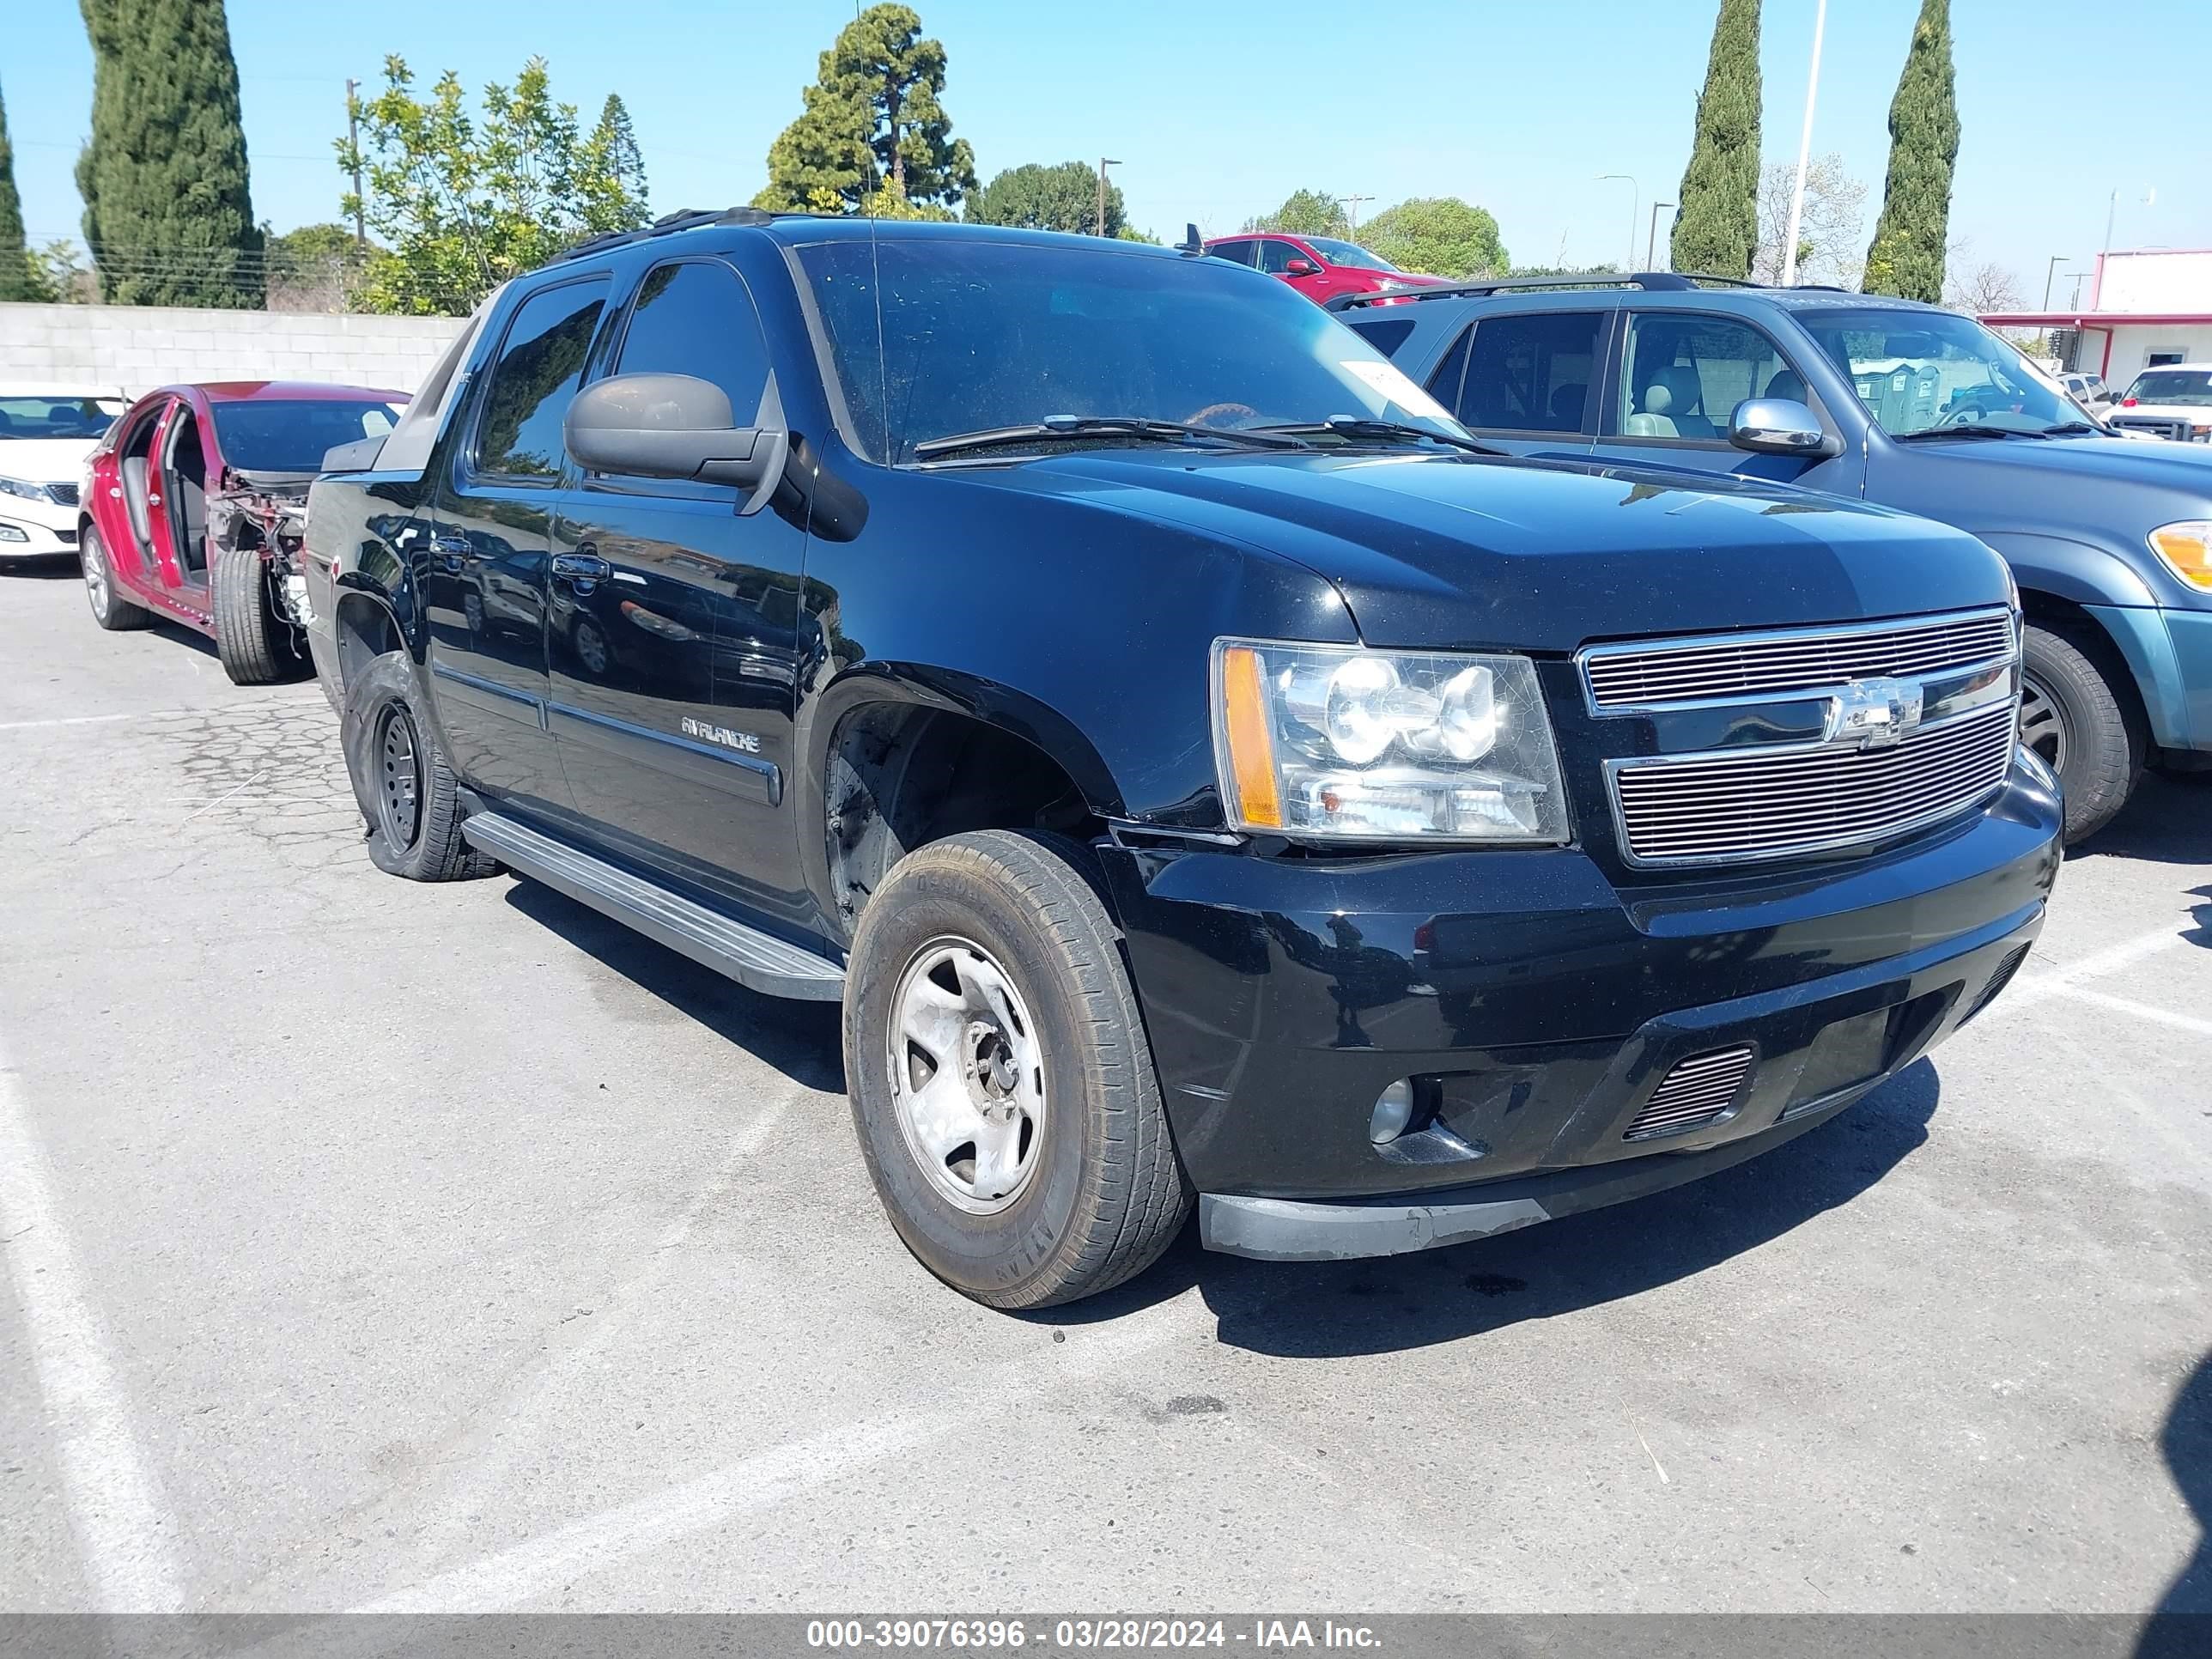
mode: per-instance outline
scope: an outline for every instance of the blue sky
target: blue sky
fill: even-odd
[[[1630,251],[1629,185],[1595,175],[1626,172],[1638,181],[1634,241],[1640,264],[1650,202],[1674,197],[1687,154],[1716,0],[1468,0],[1397,8],[1287,0],[1123,0],[1103,8],[1017,0],[919,0],[924,24],[950,53],[946,106],[984,174],[1024,161],[1114,156],[1133,221],[1171,240],[1187,221],[1227,230],[1302,186],[1373,196],[1363,215],[1409,195],[1457,194],[1491,209],[1519,263],[1618,261]],[[473,88],[538,52],[550,60],[556,94],[591,114],[611,89],[632,109],[658,209],[740,203],[763,182],[765,152],[852,3],[623,0],[374,0],[370,4],[230,0],[258,215],[280,229],[335,216],[341,181],[330,156],[349,74],[374,85],[386,52],[404,55],[425,84],[450,66]],[[2101,245],[2109,192],[2120,191],[2114,246],[2212,246],[2212,168],[2124,117],[2131,82],[2212,58],[2212,6],[2203,0],[2127,0],[2094,11],[2058,0],[1956,0],[1954,20],[1963,134],[1951,228],[2039,300],[2049,255],[2062,254],[2057,301]],[[76,233],[80,210],[70,170],[88,120],[92,68],[76,0],[8,0],[0,64],[27,224],[35,240]],[[1869,185],[1869,233],[1887,155],[1886,116],[1918,0],[1834,0],[1814,143]],[[1795,159],[1814,0],[1765,0],[1764,38],[1765,155]]]

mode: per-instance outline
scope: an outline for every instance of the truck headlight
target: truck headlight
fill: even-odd
[[[1220,639],[1212,650],[1213,719],[1218,771],[1227,821],[1240,828],[1311,837],[1550,843],[1568,840],[1567,815],[1555,748],[1533,665],[1524,657],[1369,651],[1358,647]]]
[[[2212,591],[2212,520],[2177,521],[2152,531],[2147,538],[2152,549],[2183,581],[2199,590]]]

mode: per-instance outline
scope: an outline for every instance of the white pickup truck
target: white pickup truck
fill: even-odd
[[[2126,431],[2179,441],[2212,442],[2212,362],[2166,364],[2142,370],[2106,418],[2111,425]]]

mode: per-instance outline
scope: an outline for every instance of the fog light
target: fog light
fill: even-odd
[[[1379,1095],[1372,1111],[1370,1132],[1371,1143],[1380,1145],[1393,1141],[1404,1132],[1411,1120],[1413,1108],[1413,1092],[1409,1079],[1401,1079],[1389,1085]]]
[[[13,525],[0,523],[0,543],[27,543],[28,538],[25,532]]]

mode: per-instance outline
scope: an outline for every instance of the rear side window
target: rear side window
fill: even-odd
[[[1353,324],[1352,328],[1372,347],[1387,356],[1394,356],[1413,331],[1414,324],[1409,319],[1389,319]]]
[[[1486,318],[1476,326],[1456,413],[1463,424],[1479,429],[1574,433],[1583,430],[1589,394],[1599,360],[1606,313],[1585,312]]]
[[[1233,263],[1249,266],[1254,263],[1255,243],[1249,240],[1220,242],[1208,248],[1209,255]]]
[[[538,291],[525,301],[513,316],[487,387],[478,428],[476,468],[480,472],[548,480],[558,477],[564,459],[562,426],[605,304],[609,282],[603,276]]]
[[[647,274],[631,311],[615,372],[684,374],[713,383],[728,397],[735,425],[754,425],[763,399],[769,372],[766,343],[751,298],[735,272],[718,262],[687,261],[662,264]]]

